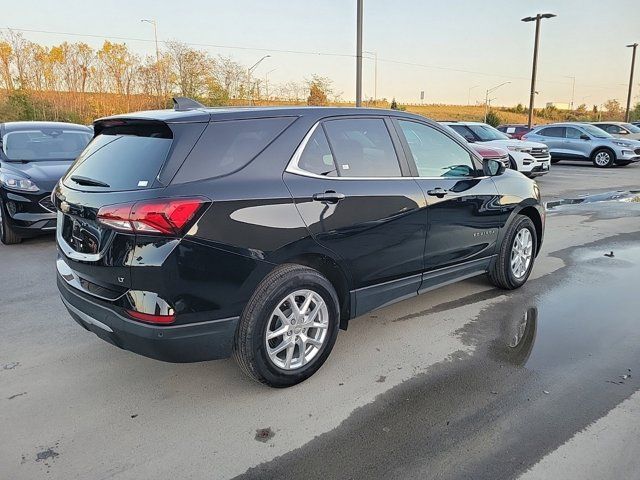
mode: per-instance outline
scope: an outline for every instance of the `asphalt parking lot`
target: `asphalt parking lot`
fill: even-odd
[[[0,478],[102,479],[179,478],[402,478],[640,478],[640,332],[636,326],[640,309],[640,194],[600,195],[606,192],[640,190],[640,165],[602,170],[587,164],[560,164],[538,182],[545,200],[557,203],[548,213],[545,241],[531,278],[521,290],[507,293],[495,289],[482,277],[449,286],[358,318],[340,335],[328,363],[309,381],[287,390],[270,389],[248,381],[231,360],[189,364],[166,364],[119,350],[80,328],[68,315],[55,288],[55,246],[52,236],[33,240],[12,247],[0,246]],[[558,201],[569,198],[587,200],[565,205]]]

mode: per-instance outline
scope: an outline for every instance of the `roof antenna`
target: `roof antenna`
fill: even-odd
[[[205,106],[198,102],[190,98],[184,97],[173,97],[174,106],[174,110],[179,111],[185,111],[202,108],[206,108]]]

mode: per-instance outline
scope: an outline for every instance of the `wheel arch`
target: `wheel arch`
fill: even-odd
[[[617,155],[614,149],[610,147],[606,146],[601,146],[595,147],[591,154],[589,158],[593,161],[597,153],[603,150],[604,150],[610,153],[613,157],[614,164],[617,160]]]

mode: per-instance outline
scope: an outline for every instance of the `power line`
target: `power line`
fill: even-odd
[[[234,45],[187,42],[179,42],[192,47],[202,47],[251,51],[269,52],[289,54],[324,56],[332,57],[355,58],[355,55],[346,53],[280,49]],[[478,75],[482,76],[527,81],[528,77],[501,74],[484,72],[451,67],[418,63],[387,58],[377,58],[381,62],[437,70]],[[0,31],[13,31],[27,33],[33,33],[79,37],[93,38],[111,40],[131,41],[147,43],[152,43],[156,40],[142,38],[78,33],[18,28],[0,27]],[[607,89],[615,87],[613,86],[580,84],[580,88],[594,88]],[[540,80],[540,82],[564,85],[570,85],[569,82],[550,80]],[[157,41],[166,45],[172,42],[170,40],[159,40]],[[365,56],[363,57],[371,60],[372,57]]]

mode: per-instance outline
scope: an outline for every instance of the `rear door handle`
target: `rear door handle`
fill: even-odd
[[[315,193],[312,197],[314,201],[318,201],[320,202],[334,204],[345,198],[344,194],[331,191],[327,191],[323,193]]]
[[[435,196],[439,198],[443,198],[448,192],[449,191],[440,187],[435,188],[427,191],[427,195],[431,196]]]

